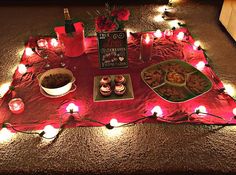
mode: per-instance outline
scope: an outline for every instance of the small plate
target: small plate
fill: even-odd
[[[62,97],[70,93],[75,91],[77,87],[75,84],[72,84],[72,86],[70,90],[64,94],[60,95],[53,96],[48,94],[40,87],[40,90],[41,94],[45,96],[45,97],[52,98],[57,98]]]

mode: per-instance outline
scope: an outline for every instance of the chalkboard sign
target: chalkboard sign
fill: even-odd
[[[100,66],[102,69],[113,68],[126,68],[128,67],[127,48],[127,36],[125,31],[115,31],[113,32],[105,32],[97,33],[98,43],[99,60]]]

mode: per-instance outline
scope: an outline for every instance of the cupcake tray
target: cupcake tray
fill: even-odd
[[[132,83],[131,79],[130,74],[121,74],[125,77],[126,81],[125,85],[126,89],[125,93],[121,96],[116,95],[114,92],[114,85],[115,87],[114,79],[116,75],[108,75],[111,77],[112,81],[111,87],[112,89],[113,90],[111,95],[107,97],[103,96],[100,92],[100,81],[104,75],[99,76],[95,76],[94,78],[94,82],[93,95],[94,102],[111,101],[123,100],[127,100],[134,99],[134,95],[133,90]]]
[[[141,72],[141,76],[143,80],[152,90],[166,101],[175,103],[187,101],[202,95],[209,91],[212,87],[212,82],[201,72],[197,69],[191,65],[185,62],[178,60],[167,60],[169,61],[164,61],[158,64],[152,65],[146,68]]]

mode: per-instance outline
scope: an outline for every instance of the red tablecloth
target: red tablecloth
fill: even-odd
[[[76,122],[73,122],[67,126],[102,126],[99,124],[83,120],[84,117],[97,120],[104,123],[109,123],[111,118],[116,118],[119,122],[124,123],[130,122],[139,118],[150,115],[153,107],[157,105],[161,107],[163,112],[163,118],[170,122],[179,123],[186,122],[212,124],[236,124],[236,119],[232,118],[234,116],[232,111],[236,106],[235,101],[228,95],[224,93],[220,93],[218,90],[224,86],[210,67],[206,67],[202,72],[212,81],[213,87],[210,91],[203,95],[186,102],[180,103],[171,103],[164,100],[149,88],[141,79],[140,72],[146,67],[164,60],[171,59],[179,59],[188,62],[194,66],[200,61],[207,63],[207,61],[202,50],[193,50],[192,45],[194,41],[189,34],[189,42],[177,42],[176,35],[180,30],[190,34],[186,29],[177,29],[175,35],[170,39],[162,39],[154,43],[153,58],[149,63],[144,63],[139,60],[139,44],[140,34],[133,34],[129,40],[128,51],[129,67],[126,69],[117,69],[103,70],[99,69],[97,43],[96,37],[92,37],[86,38],[86,54],[76,58],[62,58],[52,53],[48,59],[43,59],[37,55],[29,56],[23,55],[21,62],[30,66],[26,75],[22,77],[17,70],[14,75],[12,85],[15,86],[16,97],[22,98],[25,104],[25,111],[21,114],[16,115],[11,113],[8,107],[8,103],[12,97],[12,93],[8,92],[1,101],[0,116],[0,123],[9,122],[19,129],[41,129],[46,125],[50,124],[55,126],[59,126],[59,118],[66,110],[67,105],[72,102],[79,106],[80,110],[80,116],[75,115]],[[127,74],[131,74],[132,83],[134,91],[134,100],[102,102],[93,102],[93,88],[94,76],[98,75],[117,74]],[[60,67],[61,62],[65,63],[65,67],[71,70],[76,78],[75,83],[77,87],[76,91],[69,94],[63,97],[55,99],[47,98],[40,93],[37,77],[37,75],[45,71],[45,66],[48,62],[51,68]],[[193,113],[196,107],[201,105],[205,106],[208,113],[214,114],[223,117],[226,121],[209,115],[201,116],[194,114],[191,120],[187,120],[186,115]],[[141,122],[158,122],[158,119],[147,119]],[[68,120],[68,116],[64,116],[62,123]]]

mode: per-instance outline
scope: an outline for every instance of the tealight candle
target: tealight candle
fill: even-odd
[[[37,44],[39,48],[46,49],[48,48],[48,43],[45,39],[41,39],[37,41]]]
[[[151,59],[152,53],[153,42],[154,38],[152,34],[143,34],[141,37],[141,44],[140,55],[140,59],[144,61],[147,61]]]
[[[12,113],[17,114],[19,114],[23,112],[24,110],[24,104],[21,98],[16,98],[12,99],[8,104],[9,108],[10,109]]]
[[[179,32],[177,36],[177,39],[181,41],[184,39],[184,32]]]
[[[26,73],[27,73],[27,67],[23,64],[19,64],[18,67],[18,72],[23,75]]]
[[[154,34],[155,37],[160,38],[162,37],[162,33],[161,30],[157,29],[159,30],[156,30],[156,32]]]

